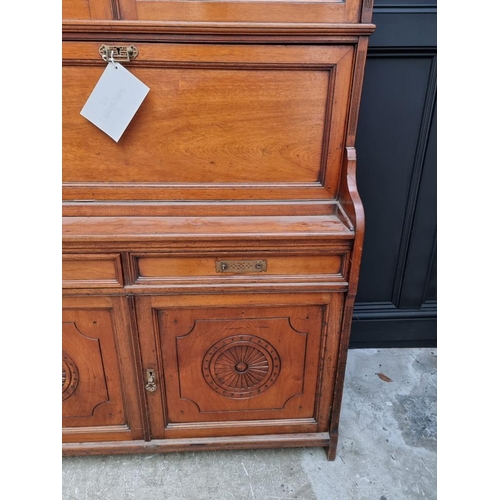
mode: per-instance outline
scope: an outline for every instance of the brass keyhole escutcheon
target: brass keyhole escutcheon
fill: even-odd
[[[152,369],[147,369],[146,372],[146,384],[145,389],[149,392],[155,392],[157,388],[155,371]]]

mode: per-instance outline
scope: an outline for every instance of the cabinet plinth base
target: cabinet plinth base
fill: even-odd
[[[327,432],[319,433],[285,434],[258,436],[233,436],[202,438],[176,439],[144,441],[100,442],[76,443],[64,443],[62,447],[63,456],[115,455],[137,453],[161,453],[191,451],[241,449],[287,448],[304,447],[328,447],[331,438]]]

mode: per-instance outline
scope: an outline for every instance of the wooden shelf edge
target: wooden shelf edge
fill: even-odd
[[[322,216],[275,216],[183,217],[136,217],[132,216],[122,217],[63,217],[63,243],[102,241],[113,242],[124,241],[128,242],[183,241],[234,241],[243,240],[288,239],[295,240],[317,238],[354,239],[354,233],[337,215],[324,215]]]

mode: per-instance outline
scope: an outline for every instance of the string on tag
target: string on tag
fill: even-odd
[[[114,51],[112,49],[109,59],[109,60],[114,66],[116,70],[117,68],[117,66],[114,60],[113,55]]]
[[[105,52],[107,53],[102,53],[102,59],[108,63],[108,64],[111,63],[113,64],[115,69],[118,69],[118,67],[113,57],[114,52],[115,51],[111,50],[111,53],[108,57],[108,51]]]

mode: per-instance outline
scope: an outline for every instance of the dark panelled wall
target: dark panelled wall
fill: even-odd
[[[436,0],[375,0],[373,21],[378,27],[370,41],[356,143],[358,162],[358,187],[364,204],[366,216],[366,234],[359,286],[354,315],[350,347],[404,347],[435,346],[437,331],[436,260],[436,153],[436,59],[437,53]]]

